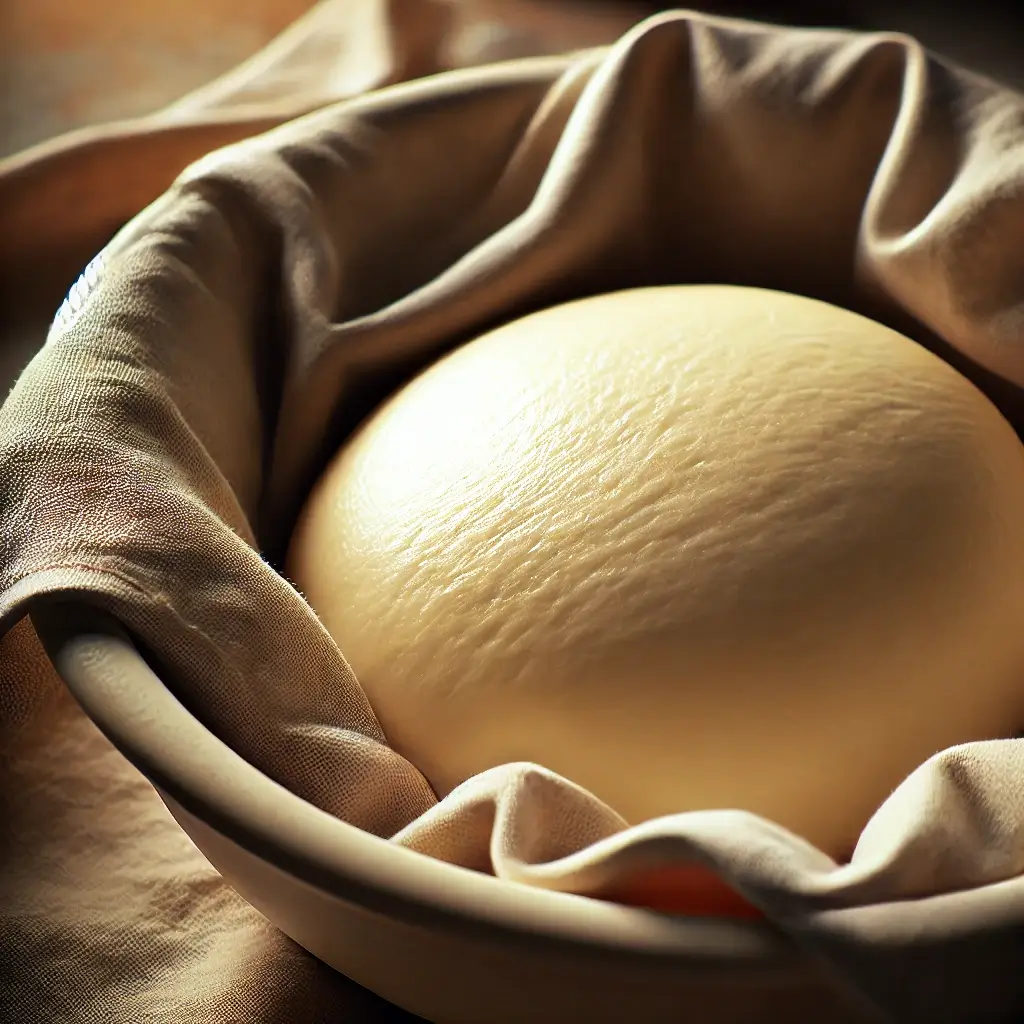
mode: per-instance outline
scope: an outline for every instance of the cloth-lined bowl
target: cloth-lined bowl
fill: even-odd
[[[542,767],[501,766],[439,802],[419,770],[390,747],[353,672],[302,596],[275,569],[297,511],[324,461],[372,405],[419,367],[495,325],[558,302],[629,287],[713,281],[791,291],[869,315],[934,350],[977,384],[1024,434],[1020,223],[1024,204],[1024,98],[891,35],[802,32],[674,12],[645,21],[608,49],[439,75],[354,98],[202,158],[110,241],[71,291],[47,338],[0,409],[0,633],[32,611],[57,663],[94,719],[155,783],[203,851],[245,897],[321,957],[396,1002],[440,1020],[513,1020],[841,1019],[808,963],[819,957],[896,1021],[1020,1020],[1024,1000],[1024,743],[1011,739],[963,745],[931,756],[881,806],[846,864],[755,815],[718,811],[620,830],[589,794]],[[745,946],[774,933],[734,922],[695,922],[599,903],[593,883],[627,881],[623,869],[650,868],[652,850],[672,867],[705,866],[810,955],[807,963],[777,947]],[[44,608],[59,597],[106,609],[131,632],[156,676],[111,626]]]

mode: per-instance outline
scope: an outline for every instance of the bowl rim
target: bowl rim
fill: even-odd
[[[117,618],[86,600],[64,596],[41,599],[30,609],[31,619],[48,658],[78,703],[106,737],[157,789],[194,817],[249,852],[303,882],[360,908],[413,925],[507,945],[524,944],[587,960],[612,958],[679,970],[805,973],[811,965],[792,939],[766,922],[668,915],[504,881],[400,847],[334,817],[285,788],[244,759],[192,715],[154,671]]]

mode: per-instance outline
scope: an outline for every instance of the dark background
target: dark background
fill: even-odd
[[[884,0],[825,0],[821,2],[802,2],[796,0],[726,0],[722,2],[683,4],[642,3],[638,5],[654,11],[683,7],[725,15],[792,25],[906,32],[914,36],[931,48],[964,64],[1024,89],[1024,1],[1006,0],[1001,3],[984,0],[888,2]]]

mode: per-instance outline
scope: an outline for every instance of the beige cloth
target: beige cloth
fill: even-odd
[[[1024,359],[1024,97],[932,57],[907,38],[786,30],[672,13],[643,22],[611,48],[464,71],[352,99],[201,159],[111,242],[74,288],[47,339],[0,410],[0,631],[0,712],[4,731],[1,935],[17,1016],[31,1020],[297,1019],[341,1019],[374,1002],[287,945],[219,884],[130,771],[68,704],[22,618],[34,598],[76,592],[111,610],[153,650],[176,693],[216,733],[269,775],[349,822],[436,856],[546,887],[607,894],[667,865],[705,864],[897,1020],[1009,1020],[1024,1010],[1024,740],[975,744],[940,754],[902,784],[865,831],[851,863],[843,867],[771,824],[738,812],[692,813],[630,829],[589,795],[537,766],[503,766],[473,780],[438,804],[417,770],[391,751],[340,653],[295,591],[273,569],[305,491],[348,428],[394,384],[458,341],[536,306],[629,285],[712,280],[790,289],[869,313],[932,346],[982,385],[1019,428]],[[31,249],[33,219],[56,194],[66,204],[68,252],[79,251],[133,211],[161,175],[142,175],[132,196],[96,189],[92,205],[67,200],[112,167],[90,150],[73,185],[54,168],[84,153],[61,145],[0,167],[0,205],[16,214],[1,255],[13,286],[46,256]],[[187,100],[148,125],[152,148],[127,147],[144,163],[165,143],[180,157],[397,76],[383,69],[309,88],[271,114],[244,117],[245,73],[208,94],[239,117],[205,124]],[[118,909],[102,876],[113,876],[128,902]],[[133,840],[147,853],[145,864],[120,859]],[[119,852],[89,842],[95,824]],[[185,948],[166,939],[176,927],[190,934]]]

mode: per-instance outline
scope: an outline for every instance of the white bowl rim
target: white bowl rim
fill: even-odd
[[[611,957],[687,971],[806,972],[807,958],[787,936],[766,923],[720,918],[673,916],[510,883],[410,851],[348,824],[299,797],[254,767],[204,726],[157,675],[117,619],[88,600],[64,596],[39,599],[31,609],[31,618],[49,659],[83,710],[121,753],[158,789],[194,817],[275,867],[346,902],[407,923],[507,944],[525,943],[586,960]]]

